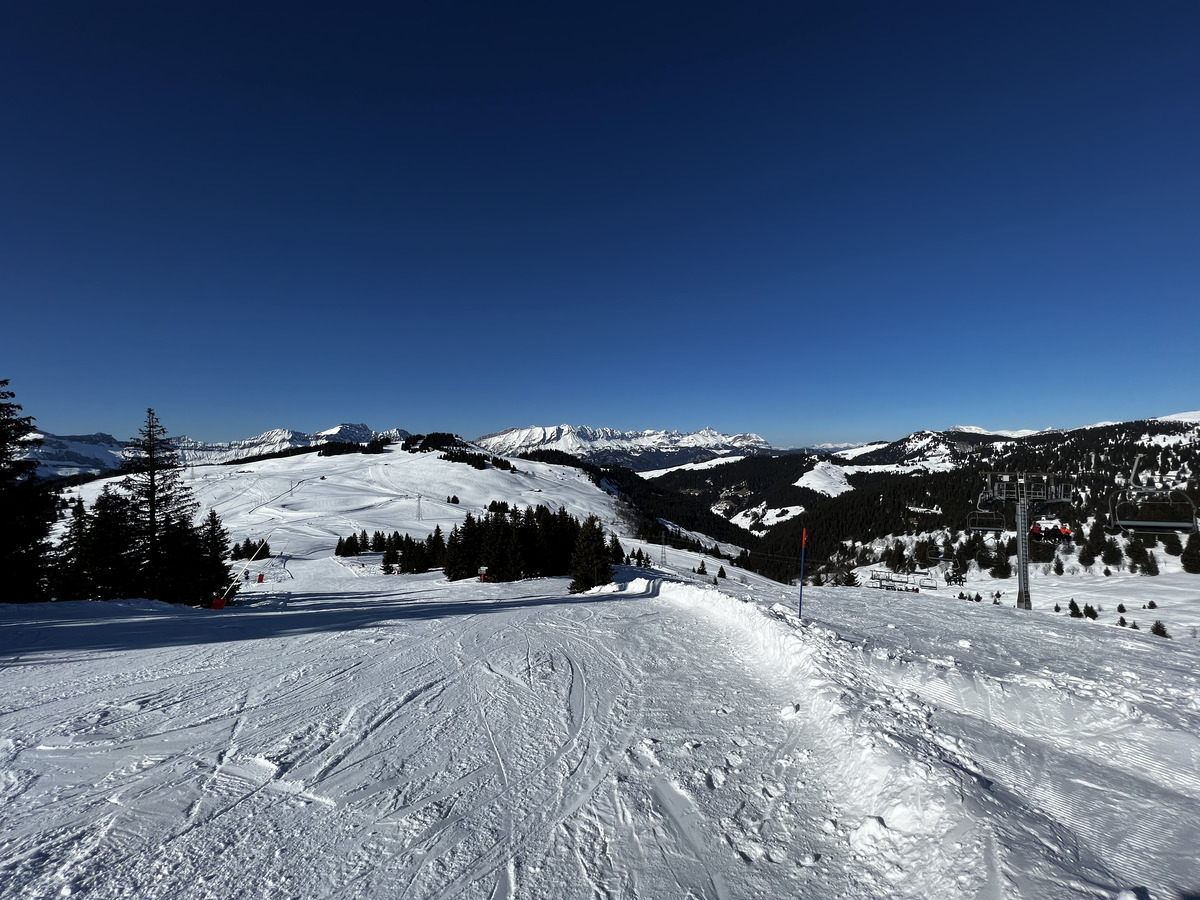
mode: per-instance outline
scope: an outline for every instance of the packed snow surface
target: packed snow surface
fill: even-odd
[[[376,457],[303,457],[187,472],[202,501],[220,511],[236,538],[268,535],[278,555],[255,565],[236,605],[216,612],[144,601],[0,606],[0,897],[177,898],[759,898],[1176,898],[1200,892],[1200,646],[1175,624],[1196,612],[1179,598],[1172,640],[1054,614],[957,600],[946,590],[913,594],[854,588],[805,588],[800,618],[797,592],[729,565],[719,587],[691,572],[701,557],[672,549],[656,570],[617,567],[617,583],[573,597],[564,578],[495,584],[381,574],[377,556],[334,558],[335,536],[364,528],[427,534],[496,499],[566,505],[577,516],[593,510],[620,532],[616,501],[570,469],[521,462],[515,475],[391,451]]]

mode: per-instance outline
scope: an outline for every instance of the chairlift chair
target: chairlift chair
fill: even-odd
[[[1185,491],[1172,488],[1138,485],[1136,481],[1136,469],[1143,455],[1139,454],[1135,459],[1127,487],[1111,495],[1109,504],[1110,518],[1109,528],[1112,533],[1153,534],[1173,533],[1186,534],[1196,533],[1198,529],[1196,503]]]
[[[1110,526],[1114,531],[1136,534],[1159,534],[1168,533],[1191,534],[1197,531],[1197,514],[1195,502],[1182,490],[1136,488],[1118,492],[1110,498]]]
[[[1003,514],[997,510],[976,509],[967,514],[967,531],[978,532],[1003,532],[1006,528],[1006,523]]]
[[[955,558],[953,554],[947,555],[943,555],[943,549],[932,543],[926,550],[925,557],[926,564],[931,567],[937,566],[943,563],[953,562]]]

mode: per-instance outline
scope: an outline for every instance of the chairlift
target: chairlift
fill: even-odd
[[[948,555],[944,552],[944,548],[940,546],[939,542],[931,542],[926,549],[925,556],[926,564],[931,567],[946,563],[954,562],[956,558],[952,549]]]
[[[1006,528],[1006,522],[1002,513],[997,510],[976,509],[967,514],[967,531],[978,532],[1003,532]]]
[[[966,527],[969,532],[994,532],[998,534],[1006,530],[1006,522],[1001,511],[994,508],[998,500],[993,489],[990,488],[981,493],[977,501],[976,508],[968,513]]]
[[[1198,529],[1196,503],[1184,490],[1163,487],[1140,485],[1136,484],[1136,469],[1143,455],[1139,454],[1135,459],[1127,487],[1113,494],[1109,501],[1110,519],[1109,529],[1114,533],[1149,534],[1177,533],[1182,534],[1196,533]]]
[[[1117,531],[1136,534],[1147,533],[1154,534],[1171,533],[1189,534],[1197,532],[1197,516],[1196,505],[1189,495],[1180,490],[1139,488],[1118,492],[1110,498],[1110,526]]]

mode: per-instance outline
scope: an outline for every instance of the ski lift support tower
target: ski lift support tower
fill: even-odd
[[[1032,609],[1029,587],[1029,505],[1033,503],[1043,506],[1054,503],[1069,502],[1070,496],[1067,485],[1061,482],[1060,477],[1054,473],[1034,472],[985,472],[986,486],[981,498],[996,502],[1014,502],[1016,506],[1016,534],[1018,554],[1018,586],[1017,609]]]

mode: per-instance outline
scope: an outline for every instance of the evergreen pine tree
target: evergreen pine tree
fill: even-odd
[[[74,600],[87,599],[89,595],[90,580],[86,565],[86,555],[89,523],[87,510],[81,499],[77,497],[70,507],[70,520],[64,537],[57,547],[53,581],[51,589],[54,600]]]
[[[432,533],[427,540],[427,548],[428,564],[430,568],[443,568],[445,560],[446,542],[439,524],[437,525]]]
[[[1085,544],[1080,547],[1078,555],[1078,559],[1080,566],[1087,570],[1091,568],[1096,563],[1096,555],[1090,544]]]
[[[1162,543],[1165,553],[1174,556],[1178,556],[1182,553],[1183,545],[1179,536],[1177,533],[1172,532],[1164,536]]]
[[[230,574],[227,559],[229,553],[228,534],[215,510],[210,510],[199,530],[201,556],[199,568],[196,574],[200,582],[200,590],[203,600],[224,596],[230,585]]]
[[[87,573],[88,591],[87,599],[111,600],[146,595],[144,575],[144,558],[136,542],[130,539],[137,522],[134,501],[126,494],[107,485],[92,506],[83,551],[83,566]]]
[[[1160,572],[1156,556],[1152,551],[1148,551],[1146,558],[1142,565],[1141,570],[1142,574],[1146,576],[1157,576]]]
[[[1148,552],[1145,544],[1141,538],[1135,535],[1129,539],[1126,545],[1125,553],[1131,564],[1131,572],[1134,565],[1140,568],[1144,566],[1148,556]]]
[[[178,570],[195,564],[196,543],[185,537],[180,531],[194,528],[192,521],[197,505],[189,489],[181,481],[177,449],[151,407],[137,437],[130,442],[123,467],[128,474],[121,485],[132,501],[133,527],[131,532],[140,570],[141,593],[149,598],[179,602],[177,588],[185,576]],[[168,589],[164,586],[169,579],[173,587]]]
[[[9,380],[0,380],[0,570],[3,574],[6,600],[10,602],[33,602],[48,598],[47,561],[49,550],[48,536],[55,517],[54,498],[47,485],[36,477],[37,462],[24,456],[27,450],[41,443],[34,439],[33,417],[18,415],[23,408],[13,401],[15,394],[8,389]]]
[[[1200,574],[1200,533],[1192,533],[1188,538],[1185,546],[1180,555],[1181,563],[1184,571],[1193,574]]]
[[[204,567],[204,554],[199,531],[189,518],[170,517],[164,521],[159,541],[159,551],[162,568],[156,575],[153,586],[156,598],[166,602],[196,605],[211,602],[212,596],[206,590],[201,578]]]
[[[1163,638],[1171,638],[1164,624],[1161,620],[1155,620],[1150,629],[1150,633]]]
[[[462,574],[463,558],[461,547],[461,536],[457,526],[454,526],[446,542],[446,547],[443,559],[443,570],[447,580],[458,580],[466,576]]]
[[[614,565],[618,565],[622,563],[624,559],[624,551],[616,535],[612,534],[609,540],[608,547],[610,555],[610,560]]]
[[[717,572],[717,578],[723,579],[727,577],[726,572],[722,564]]]
[[[611,581],[613,574],[609,555],[605,545],[603,528],[596,516],[590,515],[579,529],[571,559],[570,572],[572,580],[568,590],[572,593],[581,593],[601,584],[605,584]]]

